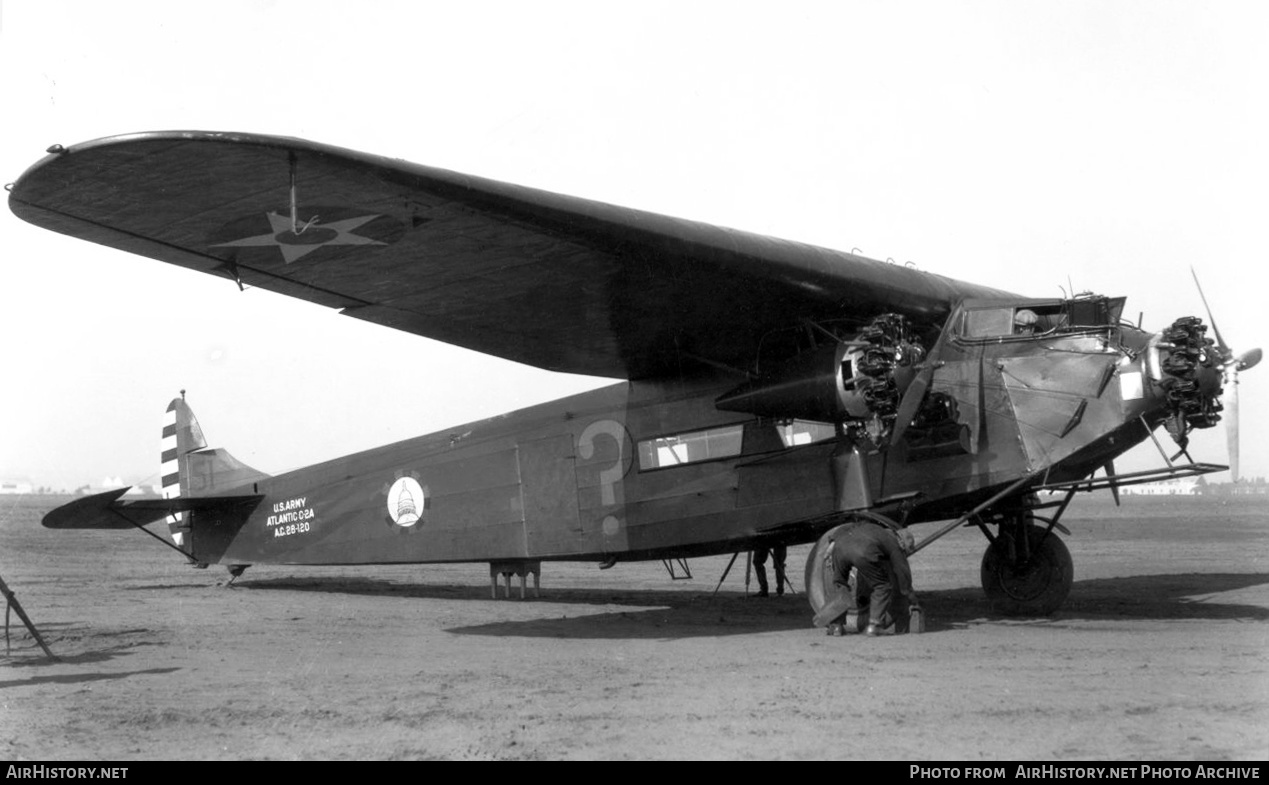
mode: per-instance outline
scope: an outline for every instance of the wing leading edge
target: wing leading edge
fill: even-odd
[[[899,312],[928,324],[938,323],[962,297],[1002,297],[1007,293],[855,255],[489,180],[291,138],[212,132],[157,132],[106,138],[66,148],[56,147],[12,186],[9,202],[14,214],[40,227],[343,310],[346,315],[546,369],[599,376],[645,378],[676,372],[695,361],[750,368],[765,336],[805,321]]]

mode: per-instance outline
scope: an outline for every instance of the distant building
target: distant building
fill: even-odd
[[[1121,493],[1128,495],[1150,495],[1155,496],[1178,495],[1197,495],[1199,491],[1195,477],[1185,477],[1156,482],[1121,487]]]
[[[143,497],[162,498],[161,489],[154,485],[134,485],[129,488],[124,496],[131,498],[136,497]]]
[[[1269,495],[1269,485],[1262,476],[1250,479],[1241,479],[1237,482],[1215,483],[1209,483],[1204,490],[1205,493],[1218,496],[1264,496]]]
[[[1247,482],[1240,482],[1232,484],[1228,492],[1232,495],[1269,495],[1269,485],[1264,482],[1263,478],[1257,478],[1257,481]]]
[[[8,495],[31,494],[34,490],[31,482],[24,480],[2,480],[0,483],[0,494]]]
[[[159,488],[152,484],[131,484],[125,481],[120,477],[105,477],[99,485],[85,485],[75,489],[75,494],[83,496],[97,494],[122,488],[126,489],[124,496],[130,498],[162,498],[162,494]]]

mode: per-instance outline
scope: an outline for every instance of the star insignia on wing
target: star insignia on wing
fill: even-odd
[[[271,228],[271,232],[213,245],[212,247],[278,247],[286,264],[290,264],[321,248],[329,246],[347,246],[386,245],[386,243],[353,233],[356,229],[381,216],[373,214],[322,223],[319,216],[315,216],[300,224],[297,230],[293,229],[291,218],[275,212],[270,212],[266,215]]]

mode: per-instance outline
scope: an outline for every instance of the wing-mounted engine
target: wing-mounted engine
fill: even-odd
[[[909,322],[899,314],[882,314],[849,340],[840,340],[811,349],[775,366],[719,397],[715,403],[718,408],[778,419],[800,419],[843,424],[848,429],[866,433],[876,444],[885,439],[891,430],[904,392],[915,376],[915,367],[926,355]]]
[[[1206,337],[1207,327],[1197,317],[1184,317],[1174,321],[1172,325],[1156,337],[1155,346],[1157,353],[1152,356],[1159,364],[1157,375],[1171,411],[1165,421],[1165,427],[1177,443],[1185,446],[1189,429],[1211,427],[1220,420],[1221,371],[1213,339]]]

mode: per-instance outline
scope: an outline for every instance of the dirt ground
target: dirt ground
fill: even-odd
[[[139,532],[54,532],[38,526],[39,517],[62,498],[0,496],[0,572],[62,661],[49,664],[14,615],[11,655],[0,660],[0,760],[238,759],[1011,759],[1264,760],[1269,754],[1269,502],[1131,499],[1120,509],[1098,499],[1078,500],[1066,517],[1077,578],[1066,607],[1050,619],[1018,620],[992,616],[977,583],[984,540],[975,530],[956,531],[914,559],[914,578],[927,612],[927,633],[883,639],[829,638],[812,626],[800,583],[808,545],[790,550],[789,565],[798,595],[765,600],[745,596],[744,556],[715,595],[727,558],[692,560],[693,580],[672,581],[660,563],[617,565],[545,564],[541,600],[491,600],[485,565],[333,568],[254,567],[230,589],[220,569],[197,571]]]

